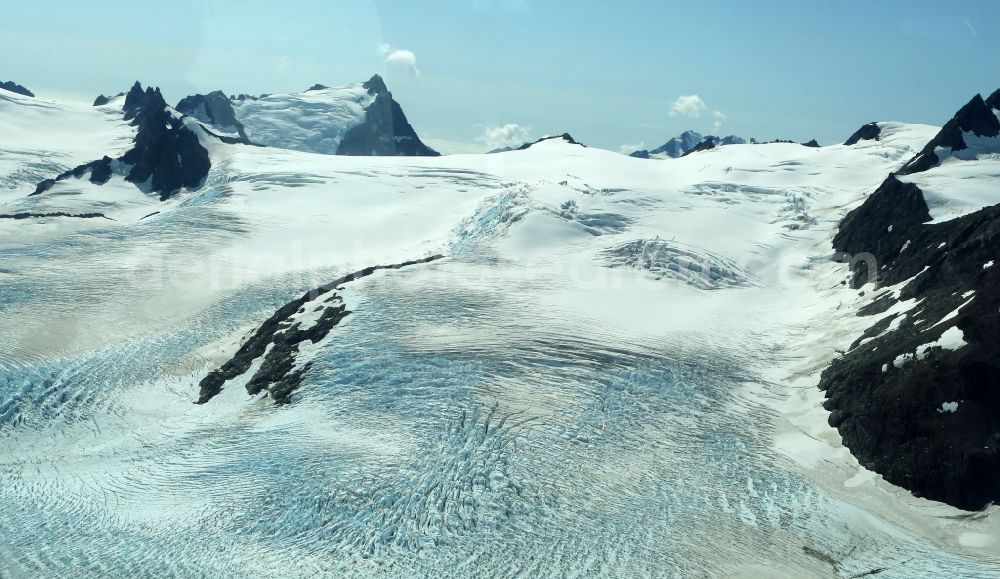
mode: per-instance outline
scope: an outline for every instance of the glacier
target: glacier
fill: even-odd
[[[9,576],[598,576],[982,577],[1000,570],[1000,542],[993,506],[978,515],[912,496],[859,465],[827,423],[816,385],[821,369],[867,327],[851,308],[866,299],[843,284],[847,270],[827,258],[839,219],[936,134],[938,127],[881,122],[880,139],[814,149],[786,143],[728,146],[658,163],[550,139],[516,152],[438,157],[343,157],[298,150],[205,142],[213,161],[205,184],[162,201],[116,175],[103,187],[72,177],[40,196],[26,196],[45,168],[26,164],[65,130],[49,163],[61,170],[125,148],[135,131],[112,113],[115,105],[87,108],[0,94],[1,213],[100,212],[108,219],[50,217],[0,221],[0,534],[0,575]],[[305,377],[285,406],[245,389],[263,357],[198,405],[199,381],[230,358],[267,318],[304,292],[366,267],[436,256],[445,258],[340,283],[335,291],[351,313],[318,342],[303,342],[294,361]]]

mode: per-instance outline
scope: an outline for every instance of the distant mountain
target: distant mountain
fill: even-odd
[[[710,135],[705,136],[695,131],[688,130],[672,138],[662,145],[652,150],[643,150],[635,151],[629,156],[640,158],[677,158],[685,155],[695,150],[711,149],[717,146],[735,144],[747,144],[747,140],[733,135],[718,137]],[[749,142],[755,142],[752,138]]]
[[[696,146],[702,141],[703,137],[699,132],[690,131],[685,131],[681,134],[668,140],[662,145],[652,150],[641,150],[631,153],[630,156],[641,158],[666,157],[673,158],[679,157]]]
[[[543,137],[533,142],[524,144],[517,148],[517,150],[525,150],[535,145],[544,141],[555,140],[562,140],[570,144],[585,146],[577,141],[568,133],[564,133],[560,135],[550,136]]]
[[[229,98],[221,91],[187,97],[178,103],[177,110],[195,117],[219,131],[261,145],[324,154],[394,156],[435,156],[440,155],[421,141],[380,76],[374,75],[368,82],[331,88],[317,83],[302,93],[268,94],[255,97],[242,94],[237,98]]]
[[[0,83],[0,89],[1,89],[16,93],[25,96],[32,97],[36,96],[32,92],[25,87],[21,85],[17,84],[12,81],[5,81]]]

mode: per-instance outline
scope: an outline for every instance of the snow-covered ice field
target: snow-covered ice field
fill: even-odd
[[[862,298],[842,285],[847,267],[828,261],[837,221],[932,137],[937,127],[884,123],[881,140],[817,149],[791,144],[729,146],[674,160],[642,160],[553,140],[510,153],[422,158],[344,157],[236,145],[211,147],[213,168],[204,187],[162,203],[116,176],[103,188],[72,178],[40,196],[27,197],[41,173],[22,171],[16,138],[0,130],[0,212],[101,212],[110,219],[0,220],[0,576],[539,576],[982,577],[1000,573],[1000,543],[994,508],[975,515],[914,497],[858,466],[827,422],[816,383],[825,364],[866,329],[849,305]],[[244,374],[205,405],[195,405],[199,380],[234,354],[242,339],[280,306],[313,287],[360,268],[435,255],[446,258],[348,282],[339,293],[352,313],[321,342],[304,347],[296,363],[313,363],[288,406],[246,395]],[[108,113],[63,106],[62,126],[96,124],[85,133],[95,140],[60,149],[65,169],[127,143],[132,130]]]

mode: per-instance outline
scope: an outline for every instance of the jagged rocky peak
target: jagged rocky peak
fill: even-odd
[[[152,86],[148,87],[144,90],[138,80],[126,94],[123,108],[125,120],[134,120],[141,111],[152,108],[161,111],[165,109],[167,105],[158,87],[154,88]],[[138,124],[134,122],[133,125]]]
[[[421,141],[407,119],[400,105],[393,98],[382,78],[377,74],[361,85],[374,98],[365,110],[363,122],[349,129],[344,135],[336,151],[337,155],[372,156],[439,156],[439,153],[428,147]]]
[[[881,128],[878,123],[872,122],[864,125],[852,134],[843,144],[847,146],[852,146],[863,140],[880,140]]]
[[[375,74],[367,81],[361,85],[372,95],[384,94],[388,94],[389,92],[388,88],[381,76],[377,74]]]
[[[898,172],[903,175],[925,171],[939,164],[942,160],[938,154],[938,149],[948,152],[963,151],[969,147],[965,136],[970,134],[976,137],[1000,137],[1000,120],[995,110],[1000,97],[998,90],[989,97],[992,104],[988,104],[979,93],[965,105],[944,125],[939,133],[912,159]],[[990,152],[1000,152],[1000,140],[993,148]]]
[[[2,81],[0,84],[0,89],[19,94],[23,96],[34,97],[35,95],[29,90],[25,87],[12,81]]]
[[[159,193],[161,200],[167,200],[183,187],[190,189],[200,187],[211,166],[209,155],[195,131],[203,130],[197,124],[194,130],[186,124],[184,118],[169,108],[158,88],[148,87],[144,90],[138,80],[126,95],[122,117],[138,127],[133,148],[117,159],[106,156],[99,160],[79,166],[54,178],[41,181],[33,194],[44,193],[59,181],[73,177],[80,178],[90,172],[90,182],[100,185],[106,183],[116,172],[145,191]]]
[[[197,135],[183,121],[170,113],[158,89],[147,88],[144,94],[137,82],[126,98],[125,113],[127,119],[131,110],[135,116],[134,124],[139,126],[133,148],[119,159],[131,168],[125,179],[153,192],[160,193],[161,200],[167,199],[183,187],[191,189],[198,187],[207,175],[211,165],[207,150],[202,146]],[[132,108],[129,107],[129,97],[132,97]]]

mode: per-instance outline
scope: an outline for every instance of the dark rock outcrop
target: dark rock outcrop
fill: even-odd
[[[534,145],[545,141],[554,140],[562,140],[570,144],[586,146],[578,142],[568,133],[564,133],[560,135],[547,136],[530,143],[526,143],[517,148],[517,150],[526,150]]]
[[[9,91],[18,94],[25,96],[32,97],[36,96],[32,92],[25,87],[16,83],[12,81],[5,81],[0,83],[0,89]]]
[[[720,141],[716,137],[710,136],[706,136],[699,144],[682,154],[681,156],[684,157],[694,153],[713,149],[721,145]]]
[[[925,171],[939,164],[940,160],[935,152],[935,148],[945,148],[954,151],[959,151],[968,148],[962,133],[972,133],[977,136],[986,137],[995,137],[1000,136],[1000,121],[994,113],[992,107],[985,102],[981,95],[977,94],[973,99],[959,110],[952,119],[947,122],[936,136],[912,159],[900,169],[899,174],[904,175]],[[994,105],[1000,97],[995,93],[990,98]]]
[[[317,83],[312,86],[308,89],[305,91],[307,92],[311,91],[324,90],[328,89],[330,87]]]
[[[639,150],[633,152],[628,155],[632,157],[644,159],[650,159],[652,154],[647,150]]]
[[[336,154],[341,155],[367,156],[371,155],[386,156],[439,156],[439,153],[428,147],[421,141],[407,119],[400,106],[392,97],[380,75],[376,75],[362,85],[375,98],[365,111],[365,120],[347,131],[337,148]]]
[[[110,103],[111,99],[123,96],[126,94],[123,92],[111,97],[108,97],[102,94],[97,97],[94,102],[92,106],[102,106],[106,105]]]
[[[838,429],[845,444],[865,467],[917,495],[973,511],[1000,500],[1000,340],[1000,266],[983,267],[1000,256],[1000,207],[991,207],[949,222],[930,224],[911,218],[909,226],[897,224],[892,248],[905,238],[903,251],[868,249],[885,254],[878,267],[882,283],[894,284],[913,278],[901,291],[899,300],[920,300],[892,331],[876,325],[845,355],[835,360],[821,377],[820,388],[826,392],[825,408],[830,411],[830,424]],[[880,226],[856,219],[842,239],[874,238]],[[966,344],[956,349],[934,346],[944,333],[957,331]],[[896,301],[890,294],[879,299],[886,302],[866,314],[884,311]],[[858,247],[843,242],[835,247],[842,252]]]
[[[246,144],[250,143],[243,126],[237,118],[232,105],[232,100],[221,91],[215,91],[205,95],[199,94],[188,96],[181,100],[175,108],[179,112],[189,115],[204,123],[224,132],[237,132],[238,140]]]
[[[71,170],[65,172],[51,179],[47,179],[39,183],[33,193],[29,195],[38,195],[48,190],[58,182],[72,177],[77,178],[82,178],[86,173],[90,173],[90,182],[100,185],[104,184],[109,180],[113,172],[111,165],[113,160],[106,156],[102,159],[81,165]]]
[[[873,291],[870,301],[857,312],[859,316],[881,316],[848,351],[831,363],[821,376],[820,387],[826,394],[825,408],[830,411],[829,423],[839,430],[844,443],[865,467],[917,495],[975,511],[992,502],[1000,502],[1000,339],[1000,265],[993,265],[1000,254],[1000,204],[954,219],[933,224],[921,189],[890,175],[864,203],[845,217],[833,242],[837,259],[851,262],[852,287]],[[984,134],[994,125],[982,114],[986,104],[978,96],[957,115],[908,166],[928,170],[938,163],[924,161],[936,146],[962,146],[962,131]],[[886,315],[900,301],[909,302],[909,309]],[[904,284],[898,293],[877,289],[882,286]]]
[[[255,395],[266,390],[276,404],[289,404],[291,393],[298,388],[309,368],[308,362],[295,371],[295,359],[301,343],[308,339],[313,343],[320,342],[344,318],[351,313],[342,303],[341,299],[333,290],[344,284],[370,275],[376,271],[387,269],[396,269],[441,259],[443,255],[435,255],[426,258],[389,265],[372,266],[344,276],[308,292],[281,307],[259,327],[230,360],[201,380],[198,404],[206,403],[219,393],[226,382],[246,373],[257,359],[267,353],[258,369],[248,382],[246,388],[249,395]],[[307,329],[293,319],[295,315],[305,313],[308,309],[315,311],[323,310],[316,322]]]
[[[134,143],[134,147],[121,157],[121,162],[131,166],[125,179],[142,187],[148,183],[148,191],[160,193],[161,201],[169,198],[182,187],[192,189],[199,186],[207,175],[211,165],[207,150],[201,145],[196,134],[179,119],[170,114],[159,89],[147,88],[144,93],[137,82],[127,96],[124,108],[126,119],[133,118],[133,124],[139,127]]]
[[[868,197],[862,205],[849,213],[843,220],[832,244],[836,250],[856,258],[869,253],[877,264],[884,265],[897,256],[910,237],[912,228],[932,219],[921,191],[915,185],[902,182],[892,174]],[[859,286],[868,281],[875,281],[876,272],[871,272],[872,279],[868,279],[867,265],[862,260],[855,264],[855,284]]]
[[[144,91],[139,81],[136,82],[127,93],[123,106],[124,116],[124,120],[134,120],[141,110],[159,107],[161,102],[163,107],[167,106],[158,88],[148,87]],[[132,124],[137,125],[134,121]]]
[[[985,99],[985,103],[989,109],[1000,110],[1000,89],[998,89]]]
[[[876,122],[872,122],[864,125],[852,134],[843,144],[847,146],[852,146],[863,140],[880,140],[881,127]]]
[[[803,146],[815,148],[819,148],[820,146],[816,139],[813,139],[809,141],[801,144],[803,145]]]
[[[60,217],[82,218],[84,219],[97,218],[110,219],[103,214],[94,212],[79,214],[72,214],[64,212],[51,212],[43,213],[22,212],[13,214],[0,214],[0,219],[8,219],[21,220],[33,218]]]

